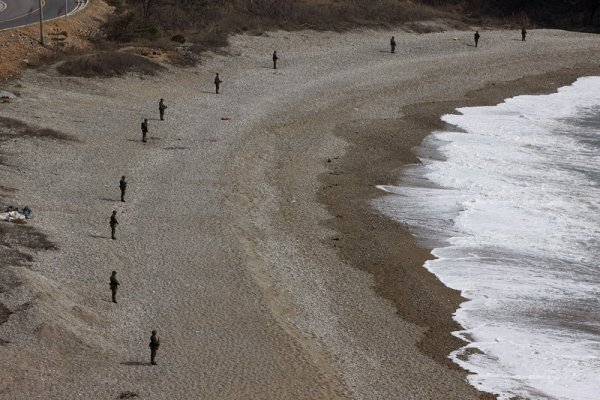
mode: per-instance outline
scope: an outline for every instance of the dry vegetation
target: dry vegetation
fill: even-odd
[[[125,0],[108,0],[109,4],[115,6],[119,17],[112,21],[107,30],[108,37],[115,40],[129,40],[141,37],[151,37],[163,32],[193,32],[201,36],[213,34],[225,35],[232,32],[249,31],[259,31],[276,28],[287,29],[343,30],[359,26],[388,26],[421,20],[440,19],[456,20],[456,14],[449,8],[439,6],[435,7],[419,2],[399,0],[354,0],[346,1],[324,0],[319,1],[279,0],[176,0],[168,2]],[[143,2],[150,5],[146,8],[142,7]]]
[[[123,52],[111,51],[90,55],[86,55],[64,62],[57,67],[58,72],[65,75],[85,77],[109,77],[120,76],[129,73],[136,73],[144,75],[154,75],[163,68],[158,63],[137,55]]]
[[[444,5],[402,0],[351,0],[347,1],[331,0],[175,0],[168,2],[129,0],[108,0],[108,3],[115,7],[116,15],[105,27],[106,38],[110,41],[120,43],[136,42],[149,43],[167,50],[180,47],[184,41],[188,49],[197,54],[205,50],[226,46],[228,35],[235,33],[247,32],[251,34],[260,34],[265,30],[280,29],[290,30],[305,29],[342,31],[358,27],[387,27],[404,25],[410,29],[421,29],[415,22],[420,21],[442,21],[448,26],[464,26],[457,6],[445,1]]]
[[[46,138],[58,140],[71,141],[75,140],[72,136],[49,128],[40,128],[32,127],[16,119],[5,117],[0,117],[0,141],[16,136],[27,137]]]

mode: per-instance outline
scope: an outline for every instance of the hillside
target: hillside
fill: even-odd
[[[118,41],[127,41],[137,38],[152,39],[162,32],[193,32],[196,41],[220,42],[227,33],[245,31],[260,31],[273,28],[294,29],[304,28],[320,30],[343,30],[358,26],[385,26],[411,24],[420,21],[442,21],[452,27],[466,23],[472,25],[522,25],[550,28],[596,31],[600,29],[600,3],[595,0],[556,0],[552,1],[532,0],[347,0],[173,0],[165,3],[152,0],[108,0],[110,4],[116,7],[118,16],[108,30],[108,37]],[[431,29],[415,26],[415,31]]]
[[[531,22],[544,27],[569,29],[578,30],[589,30],[596,31],[600,30],[600,3],[596,0],[552,0],[548,1],[540,0],[469,0],[476,9],[481,13],[506,18],[511,18],[514,16],[526,16]]]

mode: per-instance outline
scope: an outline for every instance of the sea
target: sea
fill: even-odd
[[[470,372],[468,380],[476,388],[497,394],[500,398],[600,400],[600,77],[582,77],[571,85],[560,88],[555,94],[516,96],[494,106],[461,108],[443,117],[447,128],[431,134],[417,150],[421,163],[405,168],[396,185],[377,186],[390,194],[374,201],[379,211],[405,225],[436,258],[423,265],[446,285],[460,291],[465,299],[453,317],[464,329],[453,333],[468,344],[450,355],[452,360]]]

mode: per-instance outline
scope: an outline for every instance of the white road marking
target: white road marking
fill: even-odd
[[[87,0],[76,0],[76,4],[73,10],[72,10],[67,14],[70,15],[71,15],[79,11],[84,8],[87,4]]]
[[[0,0],[0,12],[4,11],[7,7],[7,4],[4,2]]]

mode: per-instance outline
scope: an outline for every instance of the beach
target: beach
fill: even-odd
[[[32,208],[36,217],[29,225],[46,236],[58,249],[18,249],[34,258],[32,262],[3,263],[2,272],[12,283],[3,282],[0,301],[10,313],[0,330],[0,399],[61,398],[114,399],[129,391],[144,399],[206,398],[211,399],[463,399],[494,398],[473,388],[465,381],[466,373],[446,357],[462,343],[449,333],[460,328],[451,318],[461,301],[460,294],[445,287],[421,265],[432,256],[401,225],[375,212],[371,200],[384,195],[375,185],[396,183],[404,164],[416,162],[414,149],[433,130],[443,127],[440,116],[462,106],[495,104],[516,94],[549,93],[581,76],[600,73],[600,43],[595,35],[534,29],[523,44],[518,31],[483,31],[478,49],[472,45],[472,32],[418,34],[363,30],[344,33],[318,32],[281,32],[233,36],[226,51],[206,56],[199,67],[184,69],[171,68],[155,77],[88,79],[59,76],[53,68],[29,71],[3,88],[19,94],[16,100],[0,105],[0,116],[66,134],[68,139],[19,137],[1,142],[2,199]],[[153,328],[161,339],[156,366],[150,366],[148,343]],[[111,304],[108,282],[111,271],[116,270],[121,284],[117,304]],[[118,213],[117,241],[111,241],[108,220],[113,209]],[[129,184],[125,204],[119,201],[118,180],[126,174]],[[139,126],[143,118],[149,118],[149,142],[143,145]],[[166,121],[158,121],[157,103],[163,97],[167,106]],[[222,76],[221,94],[215,95],[212,83],[216,71]],[[273,49],[280,57],[277,71],[270,68]],[[396,54],[388,53],[390,35],[396,35]],[[19,226],[9,226],[4,235],[14,235]]]

